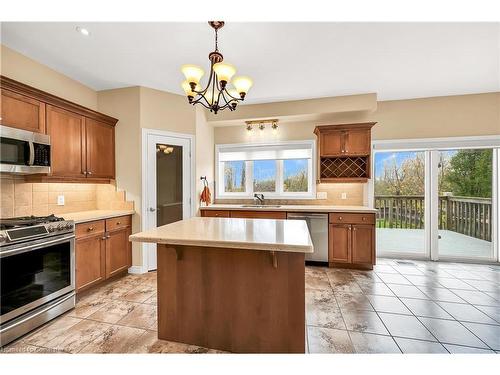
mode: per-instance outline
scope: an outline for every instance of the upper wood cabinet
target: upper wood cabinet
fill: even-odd
[[[1,117],[0,124],[11,127],[39,133],[45,133],[45,103],[35,99],[2,88],[0,104],[1,108]]]
[[[30,175],[25,178],[31,181],[59,180],[66,181],[108,182],[115,177],[115,142],[114,127],[119,120],[26,85],[6,77],[0,76],[2,125],[48,134],[51,138],[51,172],[49,176],[41,175]]]
[[[115,175],[115,140],[114,127],[108,124],[88,118],[85,119],[86,139],[86,167],[87,177],[92,178],[105,178],[114,179]]]
[[[366,182],[370,175],[371,139],[371,129],[375,124],[374,122],[366,123],[349,124],[318,126],[314,131],[318,138],[318,177],[319,182]]]
[[[51,175],[61,177],[86,178],[86,157],[85,124],[85,117],[57,107],[47,106],[47,133],[50,137],[51,141]]]

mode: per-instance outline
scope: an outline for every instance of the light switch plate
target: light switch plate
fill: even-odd
[[[65,205],[65,199],[64,195],[58,195],[57,198],[57,205],[61,206]]]
[[[317,192],[316,198],[319,199],[327,199],[327,192]]]
[[[341,199],[343,200],[347,199],[347,193],[343,192],[345,193],[341,193]]]

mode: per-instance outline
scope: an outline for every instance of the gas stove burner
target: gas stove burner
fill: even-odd
[[[63,221],[65,218],[57,217],[53,214],[47,216],[30,216],[20,217],[14,218],[0,219],[0,229],[4,230],[9,229],[20,227],[32,226],[34,225],[54,222]]]

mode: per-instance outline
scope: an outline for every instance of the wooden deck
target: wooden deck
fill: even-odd
[[[376,233],[377,255],[389,252],[394,253],[423,254],[425,241],[424,229],[377,228]],[[441,239],[439,241],[439,252],[441,256],[475,258],[490,258],[493,251],[492,242],[476,238],[452,231],[446,230],[440,230]]]

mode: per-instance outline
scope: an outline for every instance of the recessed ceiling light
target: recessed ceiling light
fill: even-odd
[[[83,35],[85,36],[89,36],[90,34],[89,30],[85,28],[79,27],[80,26],[76,27],[76,31],[77,31]]]

